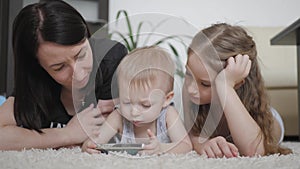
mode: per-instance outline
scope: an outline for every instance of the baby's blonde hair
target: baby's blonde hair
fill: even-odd
[[[148,88],[153,86],[157,87],[159,81],[163,82],[162,90],[167,93],[173,90],[175,67],[174,63],[169,53],[160,47],[156,46],[150,46],[148,47],[144,47],[135,49],[126,56],[124,58],[119,65],[117,71],[118,81],[119,85],[122,83],[126,83],[132,89]]]

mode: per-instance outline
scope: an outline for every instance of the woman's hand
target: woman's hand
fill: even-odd
[[[148,128],[147,133],[148,135],[150,140],[149,144],[148,144],[144,146],[144,150],[141,151],[141,153],[150,154],[150,155],[154,154],[158,154],[161,153],[161,145],[154,133],[149,129]]]
[[[225,157],[229,158],[238,156],[238,150],[236,146],[234,144],[227,142],[225,138],[221,136],[219,136],[208,140],[201,145],[199,154],[202,155],[204,154],[205,155],[210,158],[220,158],[225,156]]]
[[[110,99],[108,100],[99,100],[98,103],[97,107],[98,107],[102,114],[105,119],[114,109],[116,103],[117,105],[119,100],[117,99]]]
[[[221,80],[231,87],[233,87],[244,80],[248,75],[251,67],[251,60],[249,60],[249,56],[247,55],[240,55],[240,54],[234,57],[230,57],[227,61],[227,65],[225,69],[224,69],[217,75],[216,80],[216,81]]]
[[[101,152],[95,148],[98,146],[95,144],[95,142],[90,139],[87,140],[83,143],[81,148],[82,150],[82,152],[86,152],[90,154],[98,154]]]
[[[90,137],[97,137],[99,134],[100,125],[103,123],[105,119],[101,115],[101,113],[98,108],[94,108],[94,107],[93,103],[91,105],[82,111],[83,112],[78,113],[70,120],[65,128],[66,132],[67,137],[68,136],[72,143],[77,144],[81,143]]]

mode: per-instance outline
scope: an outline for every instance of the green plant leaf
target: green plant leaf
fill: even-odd
[[[154,43],[154,45],[158,45],[161,44],[170,39],[173,39],[177,37],[176,35],[172,35],[165,37]]]
[[[141,46],[144,46],[148,44],[148,42],[152,36],[161,25],[165,24],[168,20],[172,19],[173,18],[168,18],[161,20],[158,24],[154,25],[151,22],[147,21],[142,21],[138,23],[136,34],[133,33],[133,28],[130,21],[127,11],[123,10],[119,10],[117,14],[116,19],[116,26],[118,23],[119,19],[121,15],[124,15],[126,20],[128,31],[127,33],[122,33],[118,31],[115,31],[110,34],[110,38],[114,34],[120,36],[125,43],[126,47],[127,47],[128,51],[131,51],[139,46],[141,33],[141,30],[144,24],[147,23],[151,26],[151,31],[147,33],[146,38],[143,45]],[[176,48],[169,40],[173,40],[180,43],[184,46],[185,49],[189,48],[188,47],[184,42],[183,38],[188,38],[192,39],[192,36],[184,35],[170,35],[165,37],[164,37],[156,41],[156,42],[152,44],[155,45],[167,44],[175,56],[176,72],[176,74],[182,78],[183,78],[185,74],[184,75],[183,69],[184,71],[184,66],[182,62],[181,61],[180,56],[177,49]]]
[[[114,35],[112,34],[116,34],[121,37],[123,41],[124,41],[126,46],[128,50],[128,51],[132,51],[133,49],[131,45],[128,41],[126,37],[121,33],[117,31],[114,31],[110,34]]]
[[[140,31],[144,22],[140,22],[138,26],[136,37],[135,46],[134,47],[136,48],[138,44],[140,33]]]
[[[179,77],[184,78],[185,75],[183,71],[182,70],[178,70],[177,68],[176,73]]]
[[[122,14],[124,15],[126,20],[128,31],[129,31],[128,34],[129,37],[132,45],[131,45],[133,48],[133,50],[135,45],[136,47],[136,44],[133,38],[133,33],[132,28],[129,17],[128,18],[128,14],[127,11],[123,10],[119,10],[121,11],[118,11],[116,19],[117,22],[116,23],[117,25],[119,18],[121,15]]]
[[[168,43],[169,46],[174,54],[178,59],[179,55],[175,47],[170,43]]]

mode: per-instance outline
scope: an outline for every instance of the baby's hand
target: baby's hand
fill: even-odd
[[[95,148],[97,147],[96,143],[95,143],[90,139],[87,140],[83,143],[81,148],[82,150],[82,152],[86,152],[90,154],[98,154],[101,152]]]
[[[157,154],[161,153],[161,145],[154,133],[149,129],[147,129],[147,131],[150,141],[150,143],[144,146],[144,150],[141,151],[141,153],[150,154]]]
[[[203,155],[203,154],[210,158],[224,157],[224,156],[228,158],[235,157],[239,156],[238,155],[238,150],[236,146],[234,144],[227,142],[225,138],[221,136],[220,136],[213,138],[203,143],[200,149],[199,155]]]
[[[232,87],[239,83],[245,78],[248,76],[251,66],[251,60],[250,60],[248,55],[240,55],[240,54],[234,57],[230,57],[227,61],[227,65],[226,68],[221,71],[217,76],[216,80],[218,80],[223,79],[223,81],[225,80],[226,83]]]

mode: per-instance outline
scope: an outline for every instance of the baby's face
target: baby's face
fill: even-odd
[[[142,87],[138,89],[134,90],[130,88],[128,88],[128,85],[120,85],[120,109],[121,113],[126,119],[130,121],[136,126],[142,126],[150,123],[157,119],[159,115],[166,100],[166,96],[165,92],[160,89],[158,89],[151,87]]]

